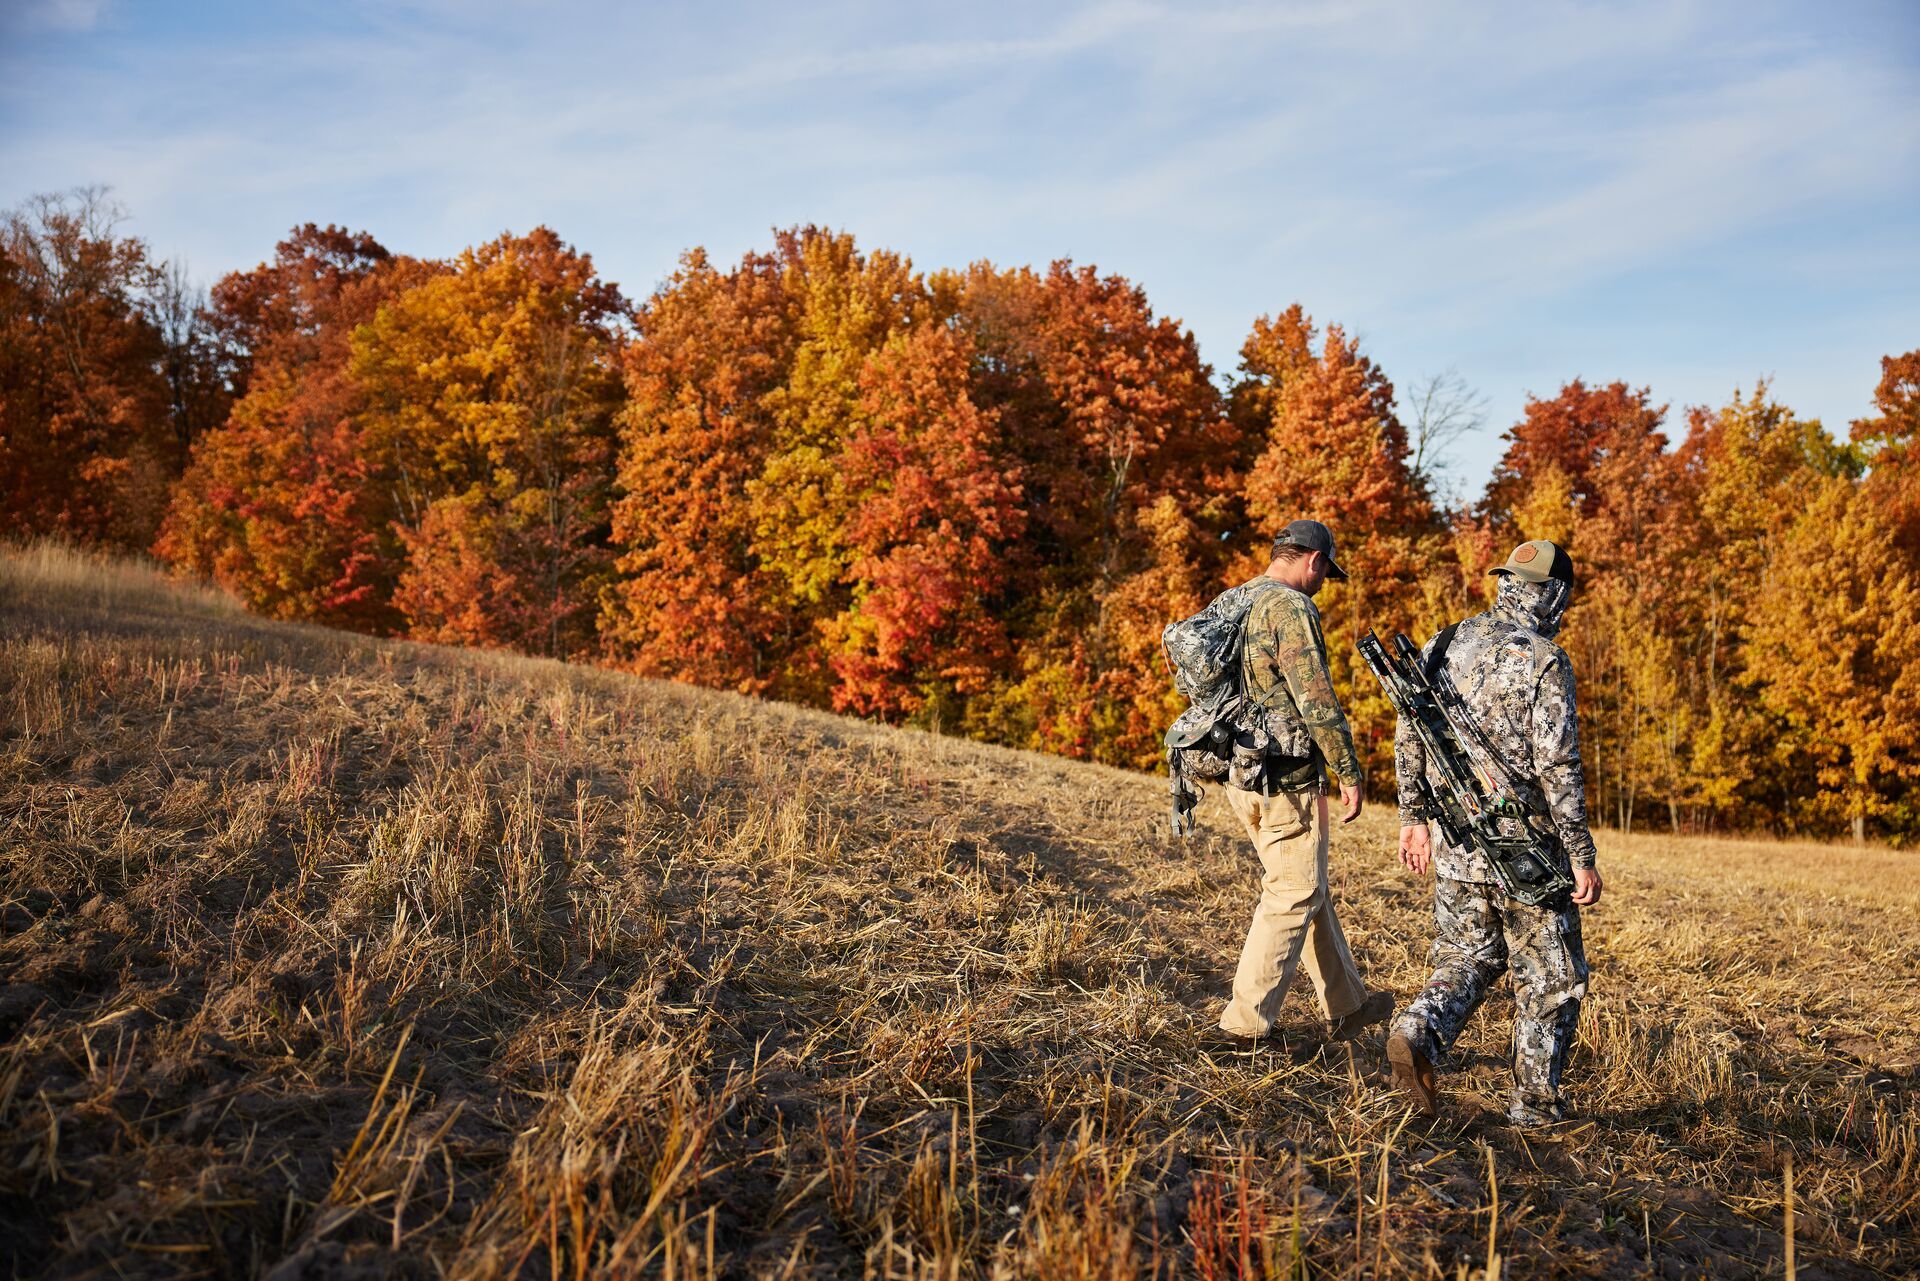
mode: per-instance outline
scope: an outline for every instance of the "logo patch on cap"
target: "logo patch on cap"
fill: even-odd
[[[1523,564],[1528,563],[1535,559],[1539,553],[1539,548],[1528,542],[1515,550],[1511,559],[1516,563]]]

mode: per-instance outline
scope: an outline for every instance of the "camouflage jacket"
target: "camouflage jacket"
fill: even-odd
[[[1445,669],[1501,763],[1514,778],[1519,799],[1535,813],[1549,816],[1565,857],[1575,867],[1593,867],[1597,855],[1587,822],[1572,669],[1566,653],[1549,639],[1557,630],[1565,594],[1503,577],[1494,609],[1461,622],[1445,656]],[[1427,822],[1414,781],[1427,771],[1426,749],[1404,720],[1396,730],[1395,755],[1401,824]],[[1489,883],[1498,879],[1480,853],[1450,848],[1436,826],[1431,830],[1437,875],[1457,881]],[[1470,756],[1480,756],[1484,748],[1472,741],[1464,744]],[[1433,649],[1431,639],[1421,653],[1424,660]]]
[[[1340,784],[1358,783],[1361,773],[1350,729],[1334,692],[1318,610],[1307,595],[1282,585],[1257,597],[1245,624],[1244,685],[1250,702],[1264,711],[1276,743],[1296,742],[1300,754],[1271,762],[1259,789],[1270,793],[1318,788],[1328,769]]]

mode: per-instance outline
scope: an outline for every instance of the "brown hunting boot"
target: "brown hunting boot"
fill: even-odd
[[[1429,1116],[1438,1115],[1438,1098],[1435,1069],[1424,1048],[1403,1030],[1396,1028],[1387,1037],[1386,1050],[1394,1083],[1412,1097],[1418,1110]]]

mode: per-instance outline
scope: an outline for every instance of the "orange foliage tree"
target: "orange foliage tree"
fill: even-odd
[[[1887,514],[1892,533],[1905,555],[1920,560],[1920,348],[1902,354],[1882,357],[1882,376],[1875,390],[1876,415],[1853,423],[1852,440],[1865,452],[1871,495]]]
[[[1233,392],[1233,418],[1258,449],[1244,482],[1251,538],[1240,567],[1247,576],[1265,567],[1271,535],[1294,518],[1318,519],[1333,529],[1348,581],[1327,583],[1319,598],[1336,685],[1346,699],[1376,789],[1390,782],[1392,716],[1381,690],[1357,658],[1353,643],[1370,628],[1389,635],[1397,629],[1424,636],[1438,624],[1444,608],[1423,585],[1438,576],[1447,551],[1443,525],[1424,478],[1413,470],[1406,431],[1396,415],[1393,385],[1337,324],[1321,333],[1298,303],[1272,318],[1260,317],[1242,348],[1241,377]]]
[[[167,283],[164,265],[153,262],[143,241],[118,234],[122,214],[101,189],[84,189],[62,196],[37,196],[0,221],[0,533],[12,536],[47,534],[143,551],[154,535],[181,461],[179,440],[172,428],[167,336],[155,316],[155,301]]]
[[[212,290],[210,312],[228,382],[241,391],[224,423],[201,438],[174,493],[155,550],[164,560],[187,572],[219,583],[261,614],[380,632],[400,626],[390,598],[404,552],[392,529],[393,510],[384,491],[373,486],[361,445],[362,391],[348,369],[354,327],[371,320],[382,303],[435,274],[435,266],[391,255],[368,235],[307,224],[279,244],[273,262],[227,276]]]
[[[600,593],[612,567],[608,530],[611,495],[613,420],[619,406],[618,349],[627,308],[618,290],[597,278],[590,260],[543,227],[525,236],[505,236],[461,254],[446,271],[395,296],[353,334],[349,371],[360,397],[360,452],[372,487],[382,492],[406,552],[393,600],[416,638],[564,656],[593,651]]]
[[[774,254],[750,254],[733,271],[721,272],[697,249],[640,310],[623,365],[627,398],[619,419],[618,497],[612,511],[612,538],[620,554],[617,579],[605,596],[602,632],[609,657],[637,672],[762,693],[801,663],[814,638],[781,603],[777,576],[762,569],[755,549],[759,523],[748,494],[775,452],[777,424],[772,399],[784,388],[801,340],[799,316],[789,292],[810,232],[783,234]]]
[[[1920,823],[1913,788],[1920,779],[1920,613],[1920,564],[1897,551],[1892,514],[1872,491],[1845,476],[1827,476],[1803,486],[1793,507],[1785,553],[1754,594],[1743,678],[1780,722],[1769,755],[1782,783],[1782,815],[1818,832],[1844,821],[1861,840],[1870,819],[1897,833],[1911,833]]]

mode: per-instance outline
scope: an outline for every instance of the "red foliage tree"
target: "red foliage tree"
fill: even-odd
[[[404,550],[393,533],[390,495],[375,485],[361,450],[362,391],[348,370],[353,330],[376,315],[381,304],[434,275],[438,267],[389,255],[368,237],[307,226],[280,243],[274,262],[224,278],[212,291],[213,326],[227,344],[224,357],[244,391],[221,426],[200,438],[170,504],[155,551],[170,564],[220,583],[260,613],[383,633],[399,625],[390,600]],[[357,253],[342,253],[341,244],[359,245]]]
[[[1882,376],[1875,390],[1876,415],[1853,423],[1852,439],[1867,451],[1870,492],[1881,506],[1902,552],[1920,565],[1920,348],[1906,353],[1882,357]]]
[[[1175,701],[1157,653],[1160,629],[1223,585],[1220,533],[1237,524],[1236,450],[1231,426],[1189,332],[1153,312],[1143,291],[1127,280],[1061,262],[1042,275],[1025,269],[1000,271],[984,264],[931,281],[937,311],[969,338],[975,351],[973,400],[1000,414],[1008,477],[1017,477],[1024,497],[1027,536],[1010,551],[1004,614],[1018,645],[1020,675],[968,710],[970,731],[1005,741],[1121,763],[1145,764],[1157,754],[1157,736]]]
[[[141,241],[117,234],[122,214],[99,188],[34,198],[0,222],[0,535],[56,534],[84,542],[144,550],[153,538],[182,459],[171,425],[165,336],[151,314],[151,301],[166,278]]]
[[[307,223],[295,229],[276,246],[274,261],[223,277],[210,292],[208,318],[219,343],[228,384],[237,397],[247,393],[254,367],[270,365],[286,370],[339,355],[340,325],[353,318],[342,313],[342,299],[352,297],[358,284],[377,275],[393,261],[393,255],[368,233]],[[353,323],[370,318],[368,311]]]
[[[1619,441],[1624,444],[1658,430],[1665,414],[1665,406],[1653,406],[1649,389],[1634,391],[1618,380],[1602,388],[1589,387],[1582,379],[1573,379],[1552,399],[1528,398],[1521,421],[1503,435],[1508,444],[1489,485],[1484,506],[1494,513],[1509,511],[1522,502],[1538,477],[1552,469],[1567,478],[1573,501],[1587,505],[1597,497],[1593,467]]]
[[[641,310],[623,362],[627,400],[619,419],[618,485],[622,493],[612,510],[612,540],[621,551],[618,577],[606,597],[602,634],[614,661],[643,673],[750,691],[762,690],[774,674],[765,656],[791,648],[796,641],[776,609],[761,602],[749,584],[756,567],[747,487],[760,473],[772,449],[774,425],[766,400],[785,380],[798,341],[778,255],[748,255],[735,270],[722,273],[697,249]]]
[[[969,349],[964,339],[945,329],[925,327],[895,339],[862,370],[861,420],[840,452],[837,470],[852,499],[843,537],[854,556],[848,571],[855,599],[827,628],[837,708],[895,718],[918,711],[944,689],[965,696],[982,692],[1007,658],[1008,640],[1004,624],[988,610],[1005,582],[1004,546],[1024,525],[1018,485],[1003,477],[997,464],[997,417],[973,404],[969,389]]]

